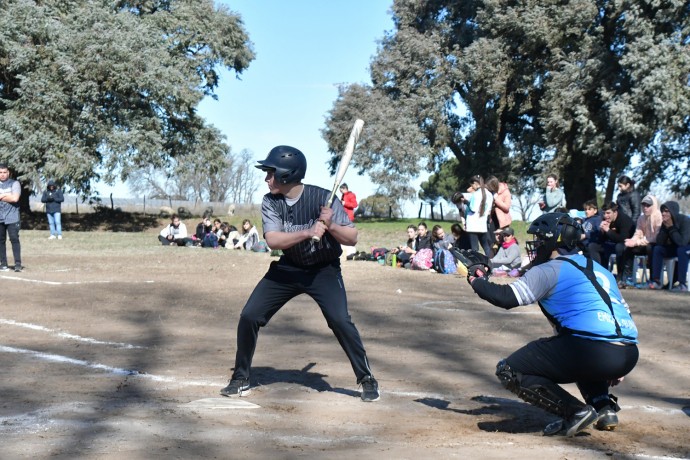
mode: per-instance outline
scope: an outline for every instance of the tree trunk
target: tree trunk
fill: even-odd
[[[20,213],[32,215],[32,211],[30,207],[30,197],[34,192],[25,185],[26,184],[21,184],[21,193],[19,201]]]
[[[596,199],[596,186],[595,169],[589,158],[582,154],[572,153],[570,162],[564,166],[562,177],[562,182],[566,198],[566,207],[569,209],[583,209],[584,202],[591,199]]]

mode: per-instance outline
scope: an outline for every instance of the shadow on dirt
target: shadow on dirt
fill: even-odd
[[[332,392],[349,396],[359,396],[359,392],[348,389],[333,387],[324,379],[327,375],[308,371],[316,365],[315,363],[310,363],[300,370],[290,369],[277,369],[270,367],[252,367],[251,385],[269,385],[275,383],[287,383],[298,384],[310,388],[319,392]]]

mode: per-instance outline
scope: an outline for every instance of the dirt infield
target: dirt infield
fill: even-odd
[[[358,327],[383,394],[380,402],[361,403],[352,369],[313,301],[303,295],[291,301],[262,332],[254,361],[252,394],[233,407],[236,400],[219,397],[218,390],[227,383],[234,357],[234,337],[239,311],[272,259],[268,255],[235,251],[162,247],[155,244],[155,235],[121,234],[98,245],[98,234],[68,234],[64,241],[45,241],[45,232],[22,231],[25,272],[0,273],[2,304],[0,311],[0,417],[0,458],[114,459],[225,458],[259,459],[268,458],[358,458],[633,459],[690,458],[690,342],[690,296],[682,293],[625,291],[641,334],[639,365],[615,391],[623,408],[617,432],[588,431],[572,439],[542,437],[540,429],[554,418],[518,400],[502,388],[494,375],[495,363],[526,341],[550,334],[550,328],[535,305],[507,312],[487,304],[473,294],[462,277],[395,269],[364,261],[343,261],[351,314]]]

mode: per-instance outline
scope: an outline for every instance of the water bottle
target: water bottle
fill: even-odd
[[[391,259],[392,261],[392,267],[395,268],[397,267],[397,255],[395,254],[393,254]]]

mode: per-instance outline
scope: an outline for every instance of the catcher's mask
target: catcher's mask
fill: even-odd
[[[268,154],[267,158],[258,162],[257,168],[266,171],[274,171],[274,175],[278,182],[282,184],[298,183],[305,177],[307,166],[306,156],[299,150],[293,147],[282,145],[273,148]]]
[[[564,248],[567,250],[571,250],[577,247],[581,239],[582,227],[580,223],[568,214],[562,213],[546,213],[534,220],[527,231],[527,233],[533,235],[534,239],[526,242],[526,250],[533,265],[538,265],[549,260],[553,251],[559,248]]]

